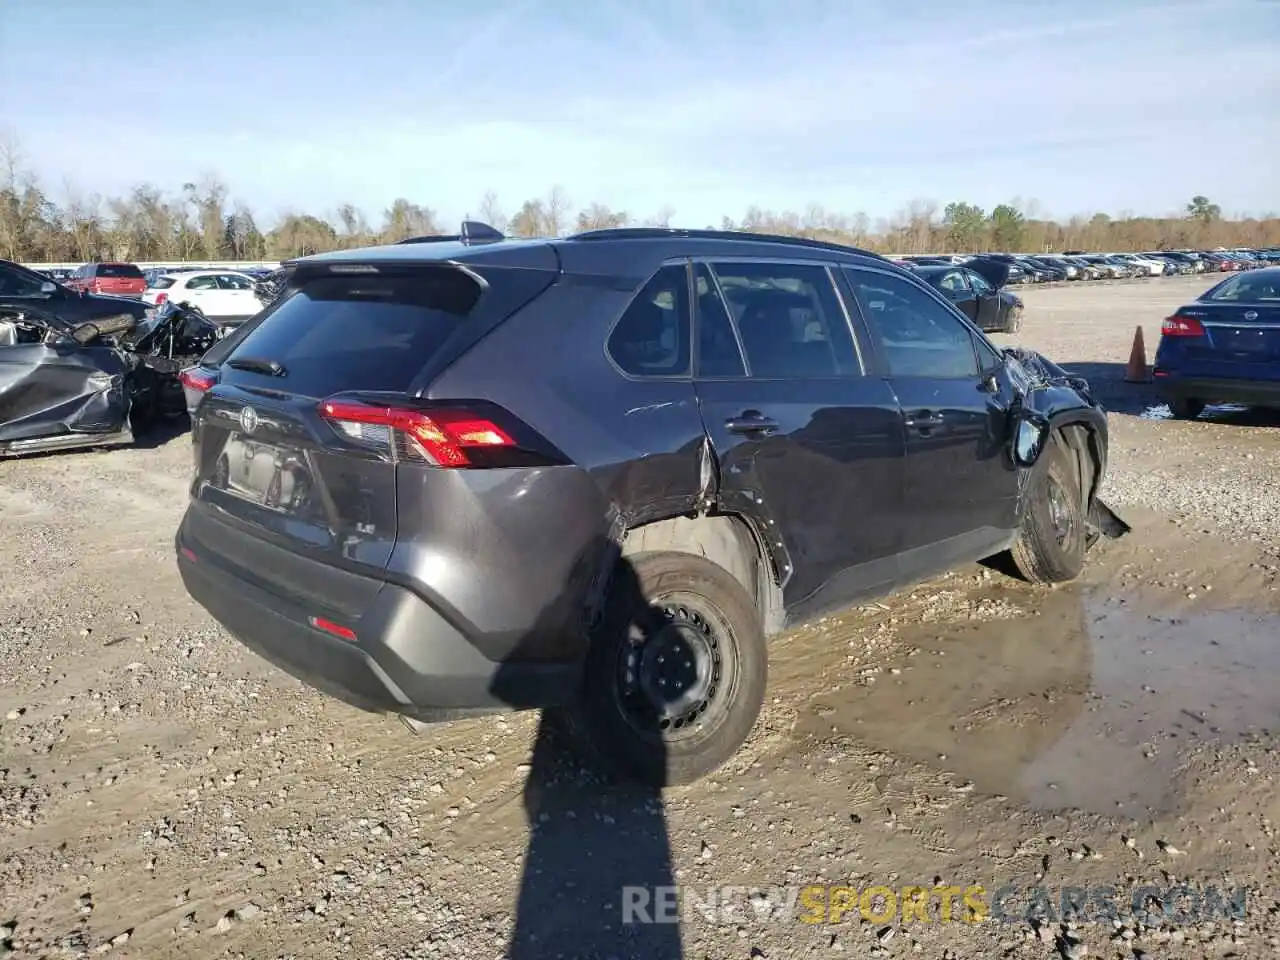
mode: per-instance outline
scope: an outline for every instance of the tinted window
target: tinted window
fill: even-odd
[[[817,378],[861,374],[861,365],[840,301],[826,267],[776,262],[722,263],[711,264],[744,348],[750,376],[760,378]]]
[[[881,343],[890,375],[908,377],[953,378],[976,377],[979,371],[970,328],[927,292],[908,280],[890,275],[846,268],[846,273],[869,324]]]
[[[225,375],[237,382],[258,382],[317,399],[345,390],[405,391],[445,339],[463,322],[477,300],[480,288],[466,275],[454,270],[431,270],[411,276],[375,278],[329,278],[308,282],[238,343],[226,359],[253,357],[281,362],[287,373],[281,378],[236,369]]]
[[[152,289],[167,289],[173,286],[176,281],[175,278],[168,276],[163,276],[155,279],[151,285]]]
[[[40,295],[42,285],[47,280],[35,273],[5,265],[0,265],[0,295],[18,297],[32,297]]]
[[[223,290],[243,291],[253,290],[253,282],[247,278],[229,274],[225,274],[216,276],[217,285]]]
[[[139,267],[132,264],[98,264],[97,269],[97,276],[108,278],[142,279],[143,275]]]
[[[621,370],[630,375],[639,377],[688,375],[690,362],[690,321],[688,271],[685,265],[670,265],[662,268],[649,280],[627,308],[610,334],[607,345],[608,353]]]
[[[984,372],[988,372],[1002,365],[1003,361],[1002,354],[982,336],[974,334],[973,338],[978,357],[980,369]]]
[[[188,279],[185,284],[186,289],[196,291],[217,289],[218,285],[216,277],[210,276],[201,276]]]
[[[702,377],[745,377],[745,366],[733,324],[711,274],[704,263],[695,266],[695,303],[698,344],[697,374]]]
[[[959,271],[949,271],[943,275],[938,285],[943,290],[951,294],[956,295],[963,294],[968,292],[968,286],[963,272]]]
[[[1280,299],[1280,276],[1269,270],[1260,274],[1238,274],[1211,292],[1205,299],[1212,300],[1254,302]]]

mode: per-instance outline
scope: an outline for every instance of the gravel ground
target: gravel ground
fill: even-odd
[[[1153,349],[1160,319],[1209,281],[1172,279],[1026,290],[1027,322],[1018,339],[1092,376],[1112,407],[1113,456],[1106,496],[1136,528],[1131,537],[1099,547],[1078,585],[1034,589],[978,565],[780,638],[772,662],[770,700],[748,746],[711,780],[658,795],[604,784],[573,764],[534,714],[464,721],[414,737],[395,721],[362,714],[311,692],[244,651],[185,598],[172,564],[171,535],[183,508],[191,452],[183,434],[141,448],[0,462],[0,508],[8,547],[0,564],[0,947],[14,956],[209,957],[800,957],[840,954],[949,958],[1269,956],[1278,948],[1276,746],[1280,613],[1275,419],[1218,410],[1191,424],[1160,419],[1149,389],[1118,382],[1137,323]],[[1115,885],[1125,905],[1134,886],[1180,883],[1249,889],[1246,917],[978,924],[864,919],[855,908],[838,923],[811,924],[770,914],[769,903],[742,890],[719,892],[719,910],[697,905],[717,888],[822,885],[1045,887]],[[622,924],[623,886],[683,886],[687,911],[680,924]]]

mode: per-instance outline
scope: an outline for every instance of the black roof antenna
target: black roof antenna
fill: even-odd
[[[505,239],[504,233],[483,222],[467,219],[462,222],[460,230],[460,238],[463,243],[471,245],[499,242]]]
[[[493,227],[482,222],[467,219],[462,222],[459,234],[455,235],[427,235],[407,238],[397,242],[401,244],[409,244],[443,242],[460,242],[466,245],[480,245],[498,242],[506,239],[505,235]]]

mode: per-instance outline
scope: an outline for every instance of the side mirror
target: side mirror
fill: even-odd
[[[53,295],[58,289],[57,284],[52,281],[45,281],[41,283],[40,290],[40,294],[47,296]]]
[[[1015,463],[1021,467],[1030,467],[1034,465],[1042,453],[1049,435],[1049,424],[1044,418],[1023,409],[1018,415],[1013,441],[1012,455]]]

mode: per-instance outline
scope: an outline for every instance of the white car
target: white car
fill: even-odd
[[[224,323],[238,323],[261,312],[262,305],[254,293],[254,279],[249,275],[233,271],[218,270],[170,272],[159,276],[143,294],[144,302],[158,306],[168,301],[189,303],[204,313],[209,319]]]
[[[1167,265],[1162,261],[1146,258],[1139,255],[1126,253],[1112,255],[1115,259],[1120,259],[1144,270],[1148,276],[1158,276],[1163,274]]]

